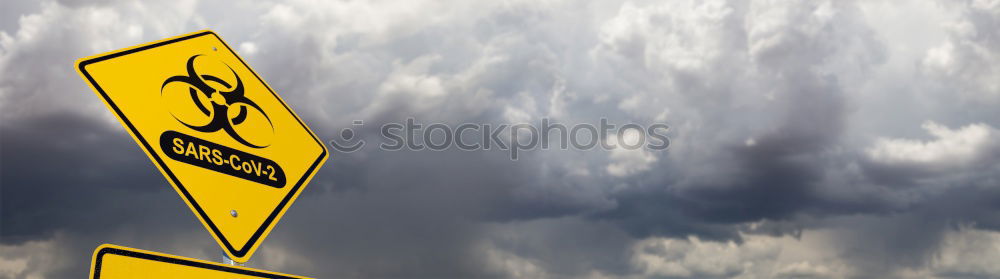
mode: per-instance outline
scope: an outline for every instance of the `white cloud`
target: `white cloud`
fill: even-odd
[[[532,260],[521,257],[516,254],[498,248],[491,245],[483,248],[488,268],[494,271],[505,275],[512,278],[546,278],[550,277],[540,264]]]
[[[996,78],[1000,72],[996,67],[1000,62],[1000,36],[995,35],[995,31],[1000,27],[1000,6],[997,1],[981,0],[968,0],[964,1],[945,1],[940,5],[958,14],[945,24],[948,30],[949,37],[937,46],[928,50],[921,63],[924,73],[942,82],[953,89],[951,93],[956,94],[965,100],[973,102],[984,101],[994,104],[1000,101],[1000,81]]]
[[[808,261],[802,261],[800,262],[792,263],[788,265],[781,266],[776,273],[776,277],[781,278],[829,278],[844,277],[842,276],[838,276],[827,266],[820,264],[815,264]]]
[[[687,239],[673,239],[651,238],[640,241],[633,248],[632,264],[644,275],[677,278],[845,278],[869,277],[843,259],[857,252],[852,250],[857,248],[843,242],[842,237],[851,233],[849,228],[839,228],[831,230],[805,230],[798,239],[788,236],[778,237],[762,235],[748,235],[744,243],[705,242],[693,236]],[[969,228],[961,228],[946,233],[931,260],[924,265],[903,268],[881,275],[882,278],[994,278],[1000,275],[1000,270],[994,262],[1000,256],[1000,233]]]
[[[256,44],[252,42],[244,42],[239,45],[239,52],[241,55],[248,56],[256,54],[258,50],[258,48]]]
[[[681,278],[847,278],[854,272],[844,263],[838,260],[837,249],[829,242],[833,234],[829,231],[817,230],[803,232],[802,238],[797,239],[790,236],[778,237],[762,235],[747,235],[743,243],[702,241],[696,237],[681,239],[649,238],[638,242],[633,248],[632,263],[645,276]]]
[[[616,134],[610,134],[606,136],[606,142],[615,147],[608,152],[610,161],[605,170],[610,174],[617,177],[623,177],[649,170],[654,163],[658,161],[654,151],[650,151],[646,146],[648,140],[644,132],[633,129],[628,129],[623,132],[620,137]]]
[[[1000,267],[995,263],[1000,256],[1000,233],[966,228],[948,234],[944,239],[941,248],[930,267],[931,272],[935,275],[941,277],[949,277],[960,276],[984,278],[995,278],[1000,276]]]
[[[7,259],[0,257],[0,275],[9,278],[13,278],[22,273],[26,270],[27,266],[28,260],[24,258],[12,259]]]
[[[115,122],[103,104],[91,92],[75,71],[74,62],[80,58],[140,43],[145,41],[179,34],[194,18],[192,12],[194,1],[180,1],[165,3],[144,2],[131,4],[117,3],[107,6],[68,7],[56,2],[47,1],[40,4],[41,10],[36,13],[22,16],[19,20],[19,27],[15,33],[0,32],[0,113],[0,117],[11,120],[57,113],[75,113],[89,116],[102,115],[109,124]]]
[[[19,244],[10,245],[6,244],[0,244],[0,277],[7,278],[48,278],[48,272],[58,269],[66,264],[59,261],[64,260],[59,254],[59,243],[60,237],[56,237],[48,240],[30,241]]]
[[[921,127],[935,138],[927,141],[897,138],[879,138],[872,147],[867,149],[868,156],[874,161],[887,164],[920,164],[943,165],[960,165],[970,163],[984,156],[989,156],[997,146],[998,138],[998,130],[988,125],[980,123],[972,124],[956,129],[951,129],[935,122],[927,121]]]

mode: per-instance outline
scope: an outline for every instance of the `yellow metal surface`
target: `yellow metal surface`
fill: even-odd
[[[77,63],[78,71],[104,101],[230,257],[239,262],[246,262],[326,159],[328,153],[324,145],[273,90],[217,35],[210,31],[202,31],[81,59]]]
[[[104,244],[97,248],[93,256],[90,279],[112,279],[145,278],[151,279],[166,278],[193,278],[216,279],[252,278],[274,278],[278,279],[301,278],[305,277],[296,276],[249,268],[227,265],[205,261],[114,245]]]

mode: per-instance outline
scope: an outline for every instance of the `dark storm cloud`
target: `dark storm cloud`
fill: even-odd
[[[424,270],[427,276],[483,277],[483,265],[474,248],[480,228],[477,221],[499,213],[494,211],[513,209],[508,186],[525,183],[524,178],[512,174],[507,161],[485,158],[481,154],[450,152],[423,154],[414,152],[407,154],[375,153],[366,158],[341,158],[347,165],[356,160],[363,160],[366,166],[355,173],[359,178],[343,182],[363,182],[364,188],[349,188],[333,192],[304,195],[293,208],[298,214],[288,216],[276,232],[273,242],[287,245],[288,249],[320,259],[305,267],[314,275],[324,277],[358,276],[371,277],[395,277],[411,275],[414,270]],[[316,178],[333,179],[334,184],[341,183],[340,179],[331,178],[324,173]],[[468,161],[477,161],[476,166],[468,166]]]
[[[215,245],[137,146],[72,70],[72,61],[82,56],[204,28],[215,28],[325,140],[361,119],[366,123],[354,132],[376,144],[380,125],[413,117],[424,123],[519,123],[548,117],[566,124],[591,123],[604,116],[614,122],[669,123],[672,143],[669,151],[531,151],[511,162],[505,152],[418,151],[388,152],[370,148],[351,154],[334,154],[254,257],[251,266],[320,277],[658,277],[898,277],[904,271],[927,277],[951,274],[990,275],[992,271],[959,266],[936,269],[948,235],[963,228],[997,231],[996,184],[1000,159],[996,139],[995,84],[988,69],[997,62],[996,37],[982,31],[996,24],[1000,6],[984,0],[949,4],[959,24],[915,57],[898,53],[900,44],[871,21],[888,11],[878,3],[847,1],[717,1],[596,3],[526,2],[481,3],[405,2],[262,2],[228,5],[229,13],[209,14],[219,3],[45,3],[0,36],[0,174],[1,259],[33,259],[25,271],[7,272],[0,260],[0,276],[26,277],[31,274],[62,278],[84,274],[90,251],[102,241],[212,260],[219,256]],[[933,105],[912,96],[923,94],[932,100],[948,99],[954,87],[973,94],[970,100]],[[924,106],[904,113],[873,99],[903,99]],[[823,250],[812,236],[831,232],[839,245]],[[886,90],[886,84],[910,83],[917,93]],[[857,111],[890,114],[884,120],[863,119]],[[777,257],[783,249],[799,262]],[[39,265],[48,260],[72,264]]]
[[[84,273],[89,264],[86,260],[97,245],[110,241],[139,247],[185,235],[187,244],[201,243],[205,248],[213,244],[207,234],[191,234],[202,228],[167,183],[121,127],[114,127],[90,118],[69,114],[53,114],[38,118],[20,119],[18,125],[3,125],[0,129],[0,151],[3,155],[0,165],[3,171],[0,216],[4,224],[0,228],[0,245],[32,247],[41,241],[47,249],[32,248],[52,255],[30,255],[53,261],[33,269],[55,278],[72,277]],[[208,255],[216,256],[214,248]],[[191,254],[190,249],[182,249],[187,254]],[[172,247],[162,247],[169,250],[177,250]]]
[[[750,44],[722,45],[734,53],[752,53],[756,56],[745,58],[749,66],[759,70],[756,79],[767,82],[778,100],[765,104],[765,108],[774,111],[765,131],[745,141],[739,138],[728,141],[700,141],[692,144],[712,146],[720,155],[710,161],[681,163],[670,168],[693,169],[702,168],[711,173],[708,178],[695,178],[679,183],[675,180],[658,181],[643,181],[647,187],[621,193],[616,209],[597,215],[602,219],[620,220],[631,231],[643,237],[660,234],[681,237],[692,234],[711,239],[738,239],[741,228],[731,225],[760,220],[786,220],[807,211],[818,213],[864,211],[864,207],[853,209],[844,207],[855,205],[828,202],[818,190],[825,182],[826,169],[834,168],[843,155],[832,151],[841,142],[849,100],[837,76],[823,74],[821,69],[834,59],[853,56],[850,45],[859,44],[871,49],[870,35],[864,32],[848,32],[843,30],[857,29],[857,13],[851,5],[842,3],[843,13],[819,24],[818,31],[793,24],[818,7],[808,4],[773,8],[790,10],[784,16],[789,25],[768,26],[789,37],[774,37],[775,30],[756,31],[752,28],[743,33],[735,32],[725,35],[737,38],[748,37],[771,41],[765,48],[755,48],[753,38]],[[742,123],[740,112],[729,114],[709,113],[710,117],[724,117],[710,120],[709,127],[731,127],[733,122]],[[719,94],[739,95],[744,88],[730,87]],[[753,17],[744,9],[729,16],[738,18]],[[713,73],[705,73],[699,79],[714,80]],[[860,71],[872,65],[859,63]],[[675,171],[675,175],[685,176],[684,171]],[[676,142],[688,139],[682,135]]]
[[[3,196],[7,197],[2,205],[4,242],[19,242],[49,237],[58,229],[67,226],[87,231],[104,228],[118,221],[111,218],[99,218],[114,212],[121,212],[115,215],[140,213],[133,210],[124,210],[130,202],[126,200],[117,200],[116,192],[126,195],[130,192],[138,192],[162,190],[162,183],[157,179],[155,170],[150,169],[140,157],[141,151],[131,147],[130,138],[90,119],[64,114],[57,114],[22,122],[13,128],[5,124],[0,138],[4,160],[0,161],[4,170],[3,183]]]

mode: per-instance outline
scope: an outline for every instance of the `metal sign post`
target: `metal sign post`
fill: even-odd
[[[223,264],[237,266],[244,267],[246,266],[246,262],[240,263],[242,262],[237,262],[231,259],[225,251],[221,251],[222,255],[222,262]]]

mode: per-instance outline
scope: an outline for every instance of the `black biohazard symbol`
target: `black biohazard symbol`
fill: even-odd
[[[270,144],[256,144],[238,133],[235,128],[244,123],[247,119],[250,108],[261,114],[273,133],[273,125],[268,115],[256,103],[245,96],[244,88],[241,78],[229,65],[225,65],[235,78],[235,82],[231,83],[215,75],[197,73],[195,67],[195,59],[204,55],[198,54],[189,58],[186,65],[187,75],[171,76],[161,86],[161,96],[163,91],[169,84],[177,82],[189,85],[188,92],[193,103],[204,116],[210,117],[210,121],[203,125],[196,125],[185,121],[176,115],[172,115],[177,121],[194,130],[206,133],[211,133],[223,130],[231,137],[242,144],[254,148],[264,148]],[[233,109],[239,109],[234,116],[229,116]],[[217,89],[209,84],[221,85],[221,89]]]

